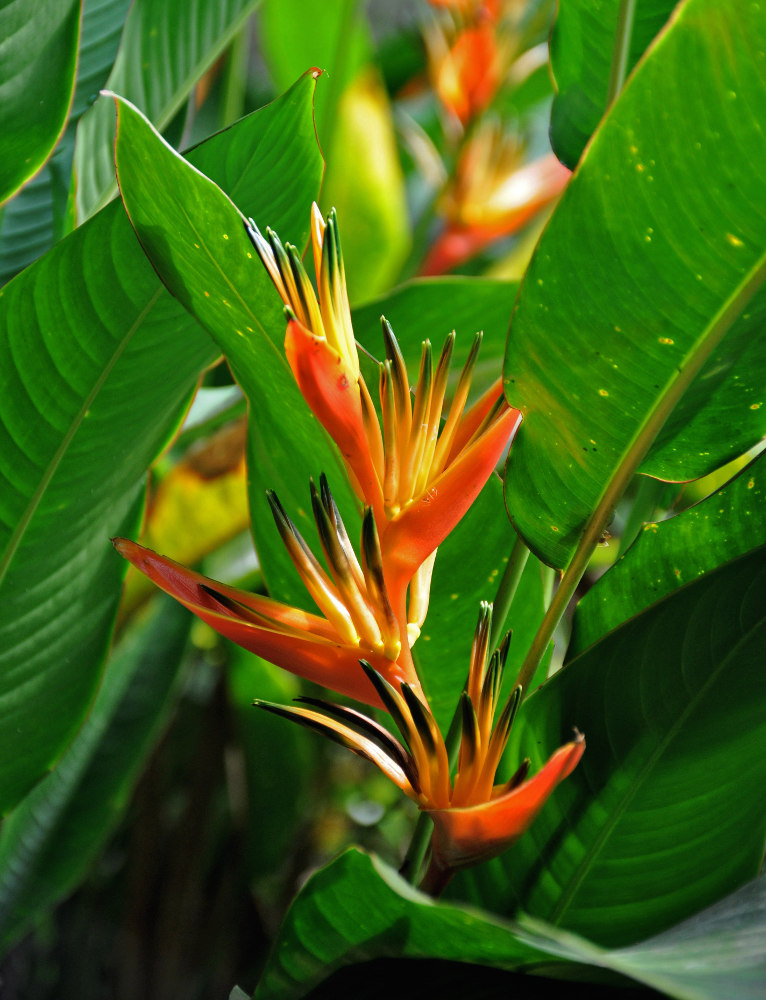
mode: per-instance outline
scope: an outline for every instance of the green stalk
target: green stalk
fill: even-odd
[[[221,105],[220,116],[221,127],[226,127],[243,116],[245,111],[247,71],[250,53],[250,24],[248,20],[232,41],[225,67],[223,82],[223,96]]]
[[[530,552],[526,545],[517,534],[503,574],[499,585],[493,606],[492,628],[490,636],[489,653],[497,649],[506,630],[505,626],[515,594]]]
[[[607,111],[621,91],[627,74],[627,70],[632,32],[635,14],[636,0],[621,0],[618,14],[614,46],[609,78],[606,105]]]
[[[557,573],[554,568],[545,564],[541,564],[542,571],[543,591],[543,607],[547,610],[551,603],[553,595],[555,582]]]
[[[563,616],[587,567],[593,552],[607,526],[617,504],[663,426],[686,390],[713,353],[747,304],[766,281],[766,253],[757,262],[700,335],[675,376],[635,434],[585,527],[579,544],[538,630],[515,682],[525,690],[532,679],[558,623]]]

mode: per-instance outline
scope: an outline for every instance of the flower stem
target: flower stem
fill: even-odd
[[[490,653],[497,649],[506,630],[505,626],[515,594],[530,552],[527,546],[517,534],[498,588],[493,607],[493,615],[489,649]]]
[[[618,12],[614,46],[609,78],[606,105],[607,109],[611,106],[623,87],[627,71],[631,39],[635,13],[636,0],[621,0]]]

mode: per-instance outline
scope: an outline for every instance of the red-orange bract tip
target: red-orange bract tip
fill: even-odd
[[[559,748],[537,774],[512,790],[481,804],[467,807],[430,811],[434,821],[433,862],[441,871],[453,871],[493,858],[514,844],[529,828],[558,784],[573,772],[585,750],[585,738],[575,729],[576,739]]]
[[[241,590],[205,577],[128,539],[116,538],[113,543],[118,551],[158,586],[176,599],[217,632],[246,649],[297,675],[367,704],[381,708],[380,698],[359,664],[359,658],[362,654],[392,683],[412,680],[407,668],[379,653],[345,642],[326,618],[286,605],[267,597]]]

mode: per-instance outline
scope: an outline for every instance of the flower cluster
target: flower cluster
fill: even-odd
[[[495,856],[513,844],[530,826],[556,785],[573,771],[586,748],[583,736],[575,730],[575,740],[558,749],[534,777],[528,778],[530,759],[525,759],[509,780],[494,784],[521,695],[521,688],[514,687],[497,717],[502,681],[510,636],[489,656],[492,605],[483,603],[474,637],[467,684],[461,698],[461,735],[456,774],[452,778],[448,749],[426,699],[405,681],[393,685],[367,662],[361,664],[400,732],[404,745],[374,720],[354,710],[314,698],[297,699],[310,707],[287,707],[256,700],[260,707],[318,730],[373,763],[435,821],[430,865],[422,888],[438,894],[455,871]]]
[[[494,241],[518,231],[561,194],[572,173],[551,152],[526,163],[524,146],[513,133],[505,133],[497,117],[488,115],[479,123],[466,142],[459,157],[454,178],[442,195],[438,208],[446,223],[420,268],[422,275],[445,273],[472,257]]]
[[[578,762],[583,743],[568,744],[529,782],[521,771],[508,786],[495,787],[494,780],[520,693],[514,692],[493,728],[507,643],[489,657],[490,606],[484,607],[474,643],[468,684],[462,700],[463,732],[457,776],[452,781],[447,750],[420,683],[411,652],[427,612],[432,569],[438,546],[468,510],[502,456],[522,418],[505,400],[499,380],[470,407],[468,401],[481,335],[476,337],[447,406],[447,382],[456,336],[451,333],[435,361],[428,340],[423,343],[417,383],[411,392],[404,359],[389,323],[382,321],[385,358],[377,367],[379,418],[360,366],[352,324],[335,212],[324,221],[315,204],[312,211],[312,239],[317,282],[315,293],[296,248],[249,222],[246,229],[286,308],[286,356],[306,402],[337,446],[364,510],[358,557],[324,475],[311,488],[312,509],[324,566],[298,531],[274,492],[266,493],[278,532],[319,613],[312,613],[204,577],[127,539],[115,539],[116,549],[148,577],[221,634],[287,670],[391,714],[405,740],[406,748],[373,720],[352,709],[308,699],[310,708],[265,707],[325,732],[373,761],[434,819],[435,833],[427,887],[436,892],[455,869],[495,855],[524,831],[554,787]]]

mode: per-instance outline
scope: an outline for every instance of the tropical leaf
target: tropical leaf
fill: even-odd
[[[766,544],[766,458],[761,456],[708,498],[666,521],[647,523],[629,550],[587,593],[577,606],[571,640],[567,655],[571,659],[613,628],[687,582],[729,560]]]
[[[766,626],[766,550],[762,547],[688,584],[603,638],[524,702],[510,740],[509,767],[522,756],[531,756],[533,769],[578,726],[589,744],[577,769],[556,791],[529,832],[506,855],[466,875],[478,889],[471,897],[503,913],[520,909],[609,947],[631,944],[686,918],[756,875],[762,859],[766,822],[760,790],[766,777],[762,752],[766,698],[761,669]]]
[[[42,169],[5,207],[0,220],[0,284],[9,280],[73,228],[74,221],[70,190],[76,124],[80,117],[96,99],[107,78],[115,57],[124,20],[130,0],[84,0],[81,25],[76,86],[66,131],[51,157]]]
[[[3,40],[3,58],[0,73],[0,133],[3,137],[3,155],[0,159],[0,203],[5,201],[39,170],[54,148],[65,126],[74,89],[80,29],[81,0],[46,0],[33,4],[17,1],[4,4],[0,12],[0,36]]]
[[[122,814],[143,763],[169,713],[191,616],[168,599],[159,604],[152,617],[127,635],[110,660],[91,713],[55,770],[40,782],[4,822],[0,831],[0,951],[4,951],[29,927],[39,913],[65,895],[80,881]]]
[[[121,205],[116,203],[90,220],[0,291],[0,648],[0,813],[11,807],[55,760],[79,727],[95,688],[116,607],[124,568],[107,543],[111,534],[137,532],[145,470],[177,428],[200,373],[218,353],[204,332],[160,285],[134,237]],[[280,100],[215,137],[189,154],[195,162],[218,178],[249,212],[268,213],[296,243],[306,239],[308,218],[302,207],[316,195],[319,156],[310,123],[313,80],[303,80]],[[276,196],[259,182],[279,162],[280,182]]]
[[[414,958],[426,957],[451,959],[515,969],[551,959],[544,952],[516,938],[512,927],[486,915],[438,903],[417,892],[392,870],[375,858],[350,849],[310,879],[293,903],[283,923],[269,961],[254,996],[259,1000],[297,1000],[334,971],[349,964],[381,957]]]
[[[116,153],[121,192],[133,225],[151,261],[167,287],[210,333],[224,352],[250,404],[249,443],[250,498],[256,546],[270,593],[290,603],[304,606],[311,601],[266,510],[265,488],[275,489],[290,516],[309,540],[316,537],[309,504],[309,477],[326,473],[352,537],[359,535],[354,520],[358,507],[336,450],[304,402],[284,356],[283,343],[285,324],[281,301],[246,234],[238,209],[214,183],[191,167],[162,140],[135,108],[118,98],[119,117]],[[274,157],[271,175],[262,177],[261,184],[279,189],[287,162]],[[304,165],[318,184],[322,167],[318,154]],[[283,125],[277,121],[269,141],[276,152],[280,147]],[[275,220],[272,213],[255,219],[264,228]],[[309,220],[310,199],[296,205]]]
[[[318,135],[326,157],[329,151],[327,143],[331,141],[339,102],[343,91],[369,60],[372,49],[370,35],[359,0],[350,0],[329,4],[319,0],[265,0],[259,17],[264,57],[276,88],[283,89],[299,74],[314,66],[328,73],[329,85],[317,93],[316,114]]]
[[[666,22],[676,4],[676,0],[637,0],[630,8],[621,0],[571,0],[559,7],[550,43],[550,65],[557,93],[552,106],[550,135],[554,151],[563,163],[573,169],[608,106],[611,91],[619,89],[619,80],[611,78],[617,63],[621,64],[623,78],[631,70]]]
[[[619,986],[642,983],[679,1000],[756,1000],[761,997],[764,972],[763,930],[766,910],[764,880],[760,879],[672,929],[630,948],[610,950],[521,913],[516,923],[503,922],[487,914],[432,901],[412,889],[378,859],[350,850],[309,880],[288,913],[256,993],[256,1000],[289,1000],[307,995],[307,991],[334,971],[352,965],[359,970],[361,982],[371,974],[370,960],[383,957],[455,960],[473,963],[469,985],[454,963],[442,966],[474,996],[491,998],[512,989],[526,997],[544,991],[544,981],[532,979],[502,982],[486,975],[488,967],[582,981],[604,979],[603,969],[618,974],[611,981],[612,994],[588,986],[592,996],[622,996]],[[444,996],[455,997],[466,994],[450,988],[450,978],[444,978]],[[410,995],[407,980],[400,982],[400,993],[406,996]],[[586,996],[572,985],[562,988],[573,995]],[[427,968],[437,974],[442,964],[431,962]],[[484,993],[485,982],[495,986]]]
[[[667,931],[630,948],[608,951],[570,933],[561,931],[524,915],[519,917],[520,935],[529,943],[576,962],[586,962],[627,975],[677,1000],[761,1000],[766,973],[766,954],[762,945],[766,928],[766,882],[762,876],[710,907]]]
[[[750,165],[766,152],[766,139],[756,109],[766,101],[766,81],[758,53],[766,48],[766,22],[755,9],[731,0],[686,0],[632,76],[620,98],[599,129],[543,235],[519,293],[506,358],[507,394],[526,415],[507,468],[507,501],[514,524],[541,559],[559,568],[568,564],[585,534],[593,543],[636,469],[663,479],[681,480],[702,476],[746,450],[766,432],[763,386],[766,360],[761,333],[766,316],[766,295],[760,291],[766,272],[766,181]],[[695,66],[695,88],[687,88],[689,65]]]
[[[117,57],[105,86],[140,106],[159,129],[164,129],[204,72],[213,64],[258,5],[259,0],[219,0],[213,4],[205,0],[136,0],[127,16]],[[109,201],[117,192],[113,163],[114,109],[111,99],[101,97],[78,124],[75,163],[77,182],[77,218],[82,222]]]

